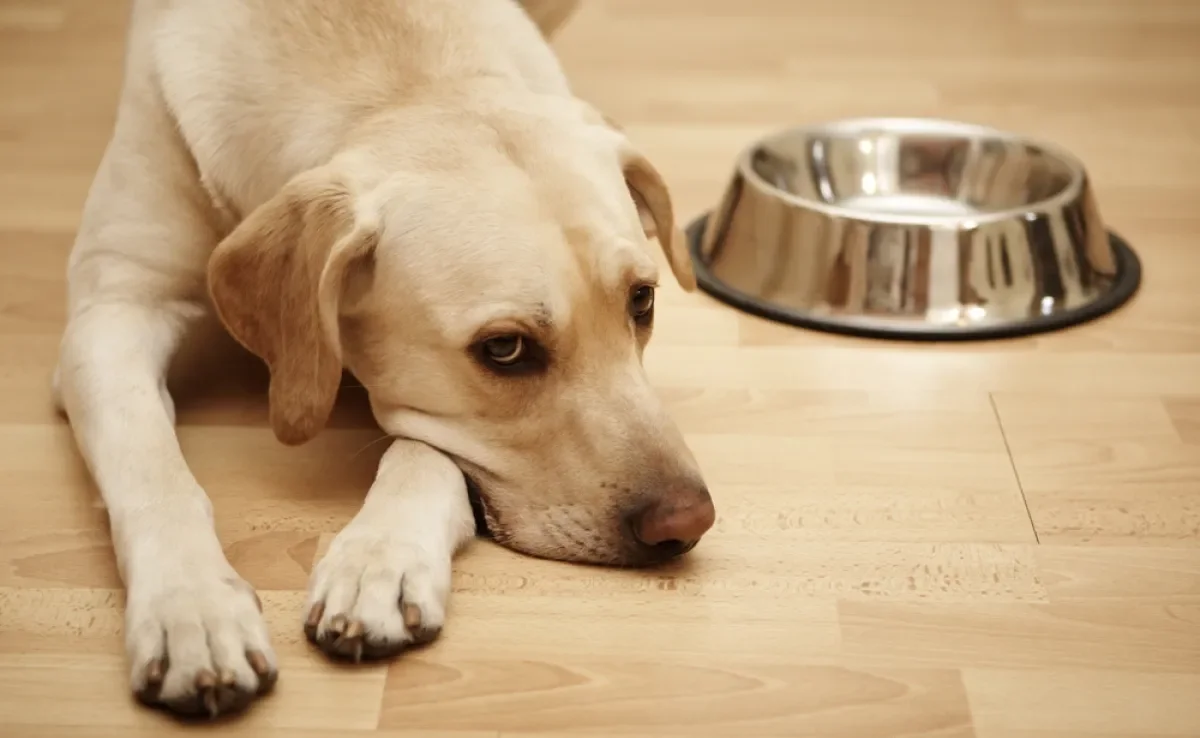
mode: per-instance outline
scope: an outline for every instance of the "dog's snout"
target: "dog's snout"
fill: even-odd
[[[663,552],[667,557],[680,555],[690,550],[715,523],[715,508],[707,490],[699,494],[691,495],[685,500],[666,498],[653,503],[636,514],[631,522],[633,531],[639,542]]]

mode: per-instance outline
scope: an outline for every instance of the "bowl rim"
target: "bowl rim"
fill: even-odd
[[[1043,140],[984,125],[941,118],[873,116],[836,119],[786,127],[761,136],[744,148],[736,159],[737,174],[770,196],[790,205],[844,220],[905,226],[943,227],[959,230],[972,230],[979,225],[1033,217],[1059,209],[1078,199],[1086,189],[1088,181],[1087,170],[1079,158],[1062,147]],[[753,156],[756,151],[773,142],[820,132],[846,133],[865,129],[973,138],[987,138],[1016,143],[1039,150],[1059,160],[1071,170],[1071,177],[1066,186],[1050,197],[1022,206],[972,214],[928,215],[915,215],[858,209],[815,200],[778,188],[759,175],[753,166]]]

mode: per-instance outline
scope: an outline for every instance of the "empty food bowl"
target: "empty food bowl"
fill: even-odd
[[[741,155],[719,207],[689,225],[688,238],[700,285],[710,295],[741,310],[800,327],[868,337],[940,340],[1018,336],[1062,328],[1106,314],[1127,301],[1138,289],[1142,270],[1137,256],[1122,239],[1106,230],[1083,166],[1071,155],[1052,146],[981,126],[939,120],[876,118],[848,120],[781,131],[755,143]]]

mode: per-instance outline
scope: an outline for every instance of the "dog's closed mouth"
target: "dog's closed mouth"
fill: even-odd
[[[477,536],[490,538],[492,535],[487,522],[486,507],[478,483],[469,475],[464,474],[467,485],[468,499],[471,507],[475,522]]]

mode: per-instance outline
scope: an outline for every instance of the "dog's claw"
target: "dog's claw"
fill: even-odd
[[[331,620],[329,626],[329,631],[339,636],[342,635],[348,626],[348,621],[346,617],[342,615],[335,615]]]
[[[166,666],[162,658],[153,660],[146,666],[146,674],[147,686],[161,686],[165,674]]]
[[[217,675],[207,669],[197,673],[195,684],[198,695],[205,710],[211,717],[216,717],[219,713],[219,699]]]
[[[261,678],[269,676],[273,673],[265,656],[260,651],[248,651],[246,655],[248,662],[256,674]]]
[[[261,652],[252,650],[246,653],[247,660],[253,670],[259,678],[258,694],[264,694],[270,691],[274,686],[278,677],[278,672],[273,669],[270,664],[265,655]]]
[[[417,606],[407,603],[402,603],[403,622],[411,637],[413,644],[425,644],[434,640],[440,632],[440,627],[429,627],[425,625],[423,613]]]
[[[158,700],[165,676],[167,665],[162,657],[149,662],[145,668],[145,685],[137,693],[137,698],[144,703],[150,705],[155,704]]]
[[[339,638],[336,646],[340,652],[349,654],[355,663],[361,662],[363,651],[363,643],[362,638],[364,631],[362,624],[358,621],[351,621]]]
[[[324,613],[324,602],[317,602],[311,609],[305,622],[304,629],[307,637],[312,641],[316,640],[318,628]]]
[[[405,602],[402,606],[403,620],[406,628],[411,632],[420,628],[423,620],[421,610],[416,606]]]

